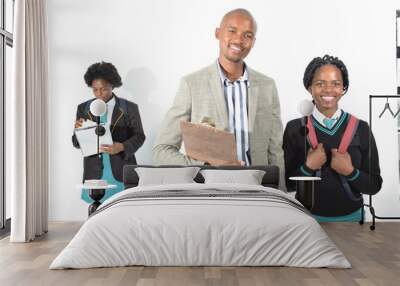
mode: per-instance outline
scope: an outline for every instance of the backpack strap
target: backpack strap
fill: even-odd
[[[313,125],[311,116],[308,116],[307,119],[307,125],[308,132],[307,137],[310,144],[313,149],[316,149],[318,144],[318,142],[315,130]]]
[[[359,120],[354,116],[350,114],[349,115],[350,117],[344,133],[341,140],[338,150],[339,152],[343,154],[346,153],[349,146],[351,142],[352,141],[358,126]]]
[[[347,180],[343,175],[339,175],[341,182],[347,196],[353,201],[358,202],[363,201],[363,196],[361,195],[360,197],[356,197],[352,191],[350,186]]]
[[[307,136],[308,142],[312,148],[312,149],[316,149],[318,145],[318,140],[317,138],[315,129],[313,125],[311,115],[307,116],[309,117],[306,117],[307,122],[306,125],[308,132]],[[315,176],[320,177],[321,177],[321,171],[320,169],[315,171]]]
[[[346,153],[349,146],[353,138],[358,127],[359,121],[356,117],[350,114],[349,115],[350,117],[340,143],[339,145],[338,152],[342,153],[342,154]],[[363,201],[363,197],[362,196],[358,197],[356,197],[352,191],[350,186],[347,180],[343,175],[339,175],[342,184],[347,195],[351,200],[356,202]]]
[[[341,141],[337,150],[341,153],[346,153],[349,146],[354,136],[358,126],[359,120],[354,116],[350,114],[349,115],[350,117],[344,133],[341,139]],[[307,121],[308,136],[307,136],[310,144],[313,149],[317,148],[318,142],[318,141],[315,130],[313,125],[311,116],[308,116]]]
[[[359,120],[353,115],[349,114],[350,117],[347,124],[346,128],[339,145],[338,151],[343,154],[347,152],[348,147],[353,139],[359,123]],[[307,121],[308,134],[307,137],[310,144],[313,149],[317,148],[318,142],[315,130],[313,125],[311,116],[308,116]],[[352,191],[350,186],[347,180],[343,175],[339,175],[340,180],[345,191],[347,196],[353,201],[359,202],[363,200],[363,197],[356,197]],[[320,177],[320,169],[316,175]]]

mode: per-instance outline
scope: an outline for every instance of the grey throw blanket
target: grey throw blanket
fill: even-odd
[[[91,217],[115,205],[128,201],[136,201],[158,199],[163,199],[186,200],[195,198],[196,199],[224,199],[228,198],[231,200],[237,199],[239,200],[244,199],[249,200],[253,199],[280,203],[289,205],[306,214],[310,215],[309,211],[300,203],[296,200],[290,199],[280,194],[257,190],[248,190],[250,189],[229,191],[225,190],[219,190],[211,188],[200,190],[179,190],[145,191],[131,192],[121,196],[114,200],[106,204],[91,214]]]

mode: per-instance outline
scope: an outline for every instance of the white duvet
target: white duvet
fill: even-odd
[[[105,201],[94,215],[87,220],[72,240],[50,265],[50,269],[75,268],[108,267],[134,265],[157,266],[205,266],[209,265],[220,266],[280,266],[350,268],[350,264],[342,253],[330,239],[314,218],[298,205],[297,201],[281,191],[260,186],[223,184],[180,184],[173,185],[137,187],[126,190]],[[153,197],[157,192],[162,193],[178,190],[173,197]],[[265,192],[259,197],[251,196],[253,190]],[[190,193],[203,194],[203,196],[190,196]],[[226,192],[227,196],[218,197],[218,194]],[[147,198],[145,194],[153,194]]]

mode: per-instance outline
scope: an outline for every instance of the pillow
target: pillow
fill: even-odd
[[[138,186],[152,185],[175,184],[191,183],[195,183],[193,179],[195,178],[197,174],[200,169],[199,167],[189,167],[167,168],[152,168],[138,167],[134,169],[138,175],[139,179]]]
[[[223,170],[207,169],[200,172],[204,179],[206,184],[209,183],[233,183],[240,184],[257,185],[261,185],[262,180],[266,172],[261,170],[247,169],[249,170]]]

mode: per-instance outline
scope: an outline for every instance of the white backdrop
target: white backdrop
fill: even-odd
[[[201,1],[157,0],[142,1],[122,0],[117,1],[97,0],[48,0],[50,67],[49,90],[50,134],[50,177],[49,216],[51,220],[83,220],[87,215],[87,205],[80,200],[80,194],[76,186],[82,179],[82,159],[80,151],[73,148],[71,138],[77,105],[93,96],[90,89],[84,85],[83,75],[90,64],[103,60],[112,62],[119,69],[124,86],[115,90],[116,94],[138,103],[147,138],[144,145],[137,153],[138,163],[151,163],[151,149],[164,114],[172,102],[180,79],[184,75],[199,69],[215,61],[218,54],[218,44],[214,37],[214,31],[224,13],[234,8],[243,7],[252,12],[258,23],[258,32],[255,46],[246,61],[250,66],[274,78],[277,83],[281,104],[283,123],[300,116],[297,112],[297,103],[302,99],[310,97],[302,86],[302,78],[305,67],[312,58],[327,53],[338,56],[346,63],[350,74],[350,90],[341,102],[341,107],[362,119],[368,120],[368,94],[395,94],[396,88],[395,12],[400,6],[397,1],[371,1],[322,1],[318,0],[308,1],[221,1],[205,0]],[[384,101],[377,101],[373,129],[379,148],[381,168],[384,181],[383,190],[373,199],[379,216],[400,215],[398,157],[396,121],[387,116],[381,119],[377,117],[384,105]],[[392,106],[396,107],[396,101],[391,101]]]

